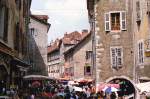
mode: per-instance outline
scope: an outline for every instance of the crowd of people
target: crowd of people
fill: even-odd
[[[19,97],[22,97],[24,99],[117,99],[117,97],[115,93],[107,94],[106,94],[102,91],[100,91],[96,93],[95,88],[92,86],[84,86],[82,87],[82,91],[75,90],[73,86],[68,85],[56,84],[48,84],[46,85],[41,87],[41,86],[33,88],[34,87],[29,88],[29,90],[25,90],[27,91]]]
[[[100,91],[96,92],[95,87],[91,84],[82,86],[76,85],[65,85],[61,83],[49,83],[41,84],[36,86],[32,86],[30,82],[27,86],[22,87],[24,88],[16,89],[11,89],[9,92],[8,90],[6,91],[3,87],[2,92],[4,95],[6,94],[13,98],[14,99],[118,99],[117,94],[113,92],[111,94],[107,94],[103,91]],[[76,88],[80,88],[83,90],[76,90],[74,86],[76,86]]]

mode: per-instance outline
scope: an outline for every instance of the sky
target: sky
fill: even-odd
[[[87,11],[86,0],[32,0],[31,9],[31,13],[34,14],[42,14],[50,16],[48,21],[51,25],[50,29],[48,33],[48,42],[53,41],[57,38],[59,38],[63,37],[64,33],[69,33],[74,31],[78,31],[80,32],[84,29],[88,29],[89,31],[88,15]]]

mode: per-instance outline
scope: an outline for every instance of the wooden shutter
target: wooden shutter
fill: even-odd
[[[141,54],[142,58],[141,56],[141,62],[144,63],[144,44],[145,43],[141,42]]]
[[[116,48],[117,56],[117,66],[120,67],[122,66],[122,60],[123,59],[122,55],[123,57],[122,52],[122,48]]]
[[[143,42],[139,42],[138,45],[138,63],[140,64],[144,63],[144,47]]]
[[[111,48],[111,64],[113,68],[117,68],[122,66],[123,62],[123,59],[122,48],[118,47],[113,47],[115,48]]]
[[[19,22],[18,24],[17,22],[16,27],[15,40],[15,45],[14,43],[15,46],[15,50],[19,51]]]
[[[111,64],[114,69],[116,66],[116,53],[115,48],[111,48]]]
[[[4,24],[5,12],[5,7],[4,6],[0,6],[0,39],[2,39],[3,41],[4,35]]]
[[[8,23],[9,11],[7,7],[5,7],[5,13],[4,26],[4,41],[7,42],[8,38],[7,40],[8,36]]]
[[[147,4],[147,12],[150,13],[150,0],[146,0]]]
[[[136,4],[136,21],[141,21],[141,12],[140,5],[140,1],[137,1]]]
[[[105,31],[110,31],[110,14],[109,13],[105,13]]]
[[[126,13],[127,12],[123,11],[121,13],[121,30],[126,30]]]

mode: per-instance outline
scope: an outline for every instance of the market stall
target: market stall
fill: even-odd
[[[136,84],[136,86],[140,93],[141,97],[146,97],[144,96],[149,97],[150,97],[150,82],[143,82],[145,83],[140,83]]]

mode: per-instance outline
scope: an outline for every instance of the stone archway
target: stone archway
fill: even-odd
[[[136,94],[137,90],[133,81],[128,78],[129,77],[123,76],[114,76],[116,77],[112,77],[106,80],[107,83],[115,83],[120,85],[120,90],[119,88],[118,94],[120,97],[124,96],[127,97],[131,97],[126,99],[135,99],[136,98]]]

